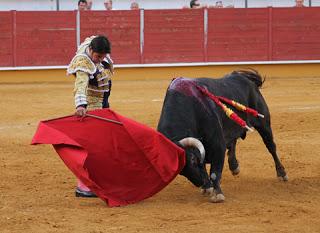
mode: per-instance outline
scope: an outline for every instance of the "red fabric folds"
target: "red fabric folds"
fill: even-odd
[[[134,203],[150,197],[161,190],[172,181],[185,165],[185,157],[184,150],[177,146],[157,131],[118,114],[109,109],[91,111],[88,113],[104,118],[120,122],[123,124],[118,124],[88,116],[81,120],[74,116],[68,116],[56,119],[40,122],[32,141],[32,145],[39,144],[52,144],[59,155],[69,169],[87,186],[110,206],[121,206]]]

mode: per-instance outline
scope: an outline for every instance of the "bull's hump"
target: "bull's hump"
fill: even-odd
[[[196,87],[195,80],[190,78],[185,78],[181,77],[179,78],[175,78],[171,83],[169,87],[169,90],[173,90],[181,93],[188,96],[197,96],[198,94],[197,88]]]
[[[198,90],[197,85],[199,85],[196,81],[196,79],[190,78],[185,78],[181,77],[173,80],[170,85],[168,89],[169,91],[173,91],[178,92],[186,96],[190,96],[196,99],[207,112],[209,113],[216,108],[216,106],[209,103],[208,100],[207,96],[204,95]]]

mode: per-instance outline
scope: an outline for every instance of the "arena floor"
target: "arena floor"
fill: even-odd
[[[271,111],[272,123],[279,154],[290,180],[285,183],[277,180],[273,162],[256,131],[248,135],[245,141],[238,141],[238,156],[241,168],[240,176],[233,177],[226,166],[223,174],[222,185],[226,198],[225,203],[217,204],[209,203],[207,197],[201,196],[198,189],[193,186],[184,177],[179,176],[166,188],[151,198],[136,204],[123,207],[109,208],[99,199],[82,199],[74,197],[75,178],[62,162],[50,145],[31,146],[30,143],[39,121],[73,113],[72,82],[54,83],[35,82],[27,83],[0,83],[1,100],[0,134],[0,232],[8,233],[25,232],[111,232],[168,232],[173,233],[247,232],[320,232],[320,96],[320,78],[276,78],[268,77],[262,90]],[[156,127],[166,88],[171,80],[134,81],[114,81],[111,103],[111,108],[121,114],[154,128]]]

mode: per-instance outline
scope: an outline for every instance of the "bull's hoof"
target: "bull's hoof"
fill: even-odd
[[[213,187],[211,187],[207,189],[202,189],[201,187],[201,194],[207,196],[211,196],[214,192],[214,191]]]
[[[233,176],[235,176],[239,174],[240,172],[240,167],[238,166],[237,168],[231,171]]]
[[[210,197],[209,201],[213,203],[221,203],[225,201],[225,196],[221,193],[217,194],[214,194]]]
[[[284,182],[288,181],[288,176],[286,175],[284,176],[278,176],[278,178],[280,181],[284,181]]]

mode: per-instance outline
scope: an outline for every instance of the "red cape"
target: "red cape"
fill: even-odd
[[[109,109],[89,111],[90,114],[113,120],[122,124],[119,124],[87,116],[81,120],[75,116],[69,116],[40,122],[32,141],[32,145],[39,144],[52,144],[59,155],[69,169],[87,186],[99,197],[105,201],[109,206],[121,206],[138,202],[151,196],[163,189],[166,185],[172,181],[185,165],[185,157],[184,150],[177,146],[157,131],[120,115]]]

